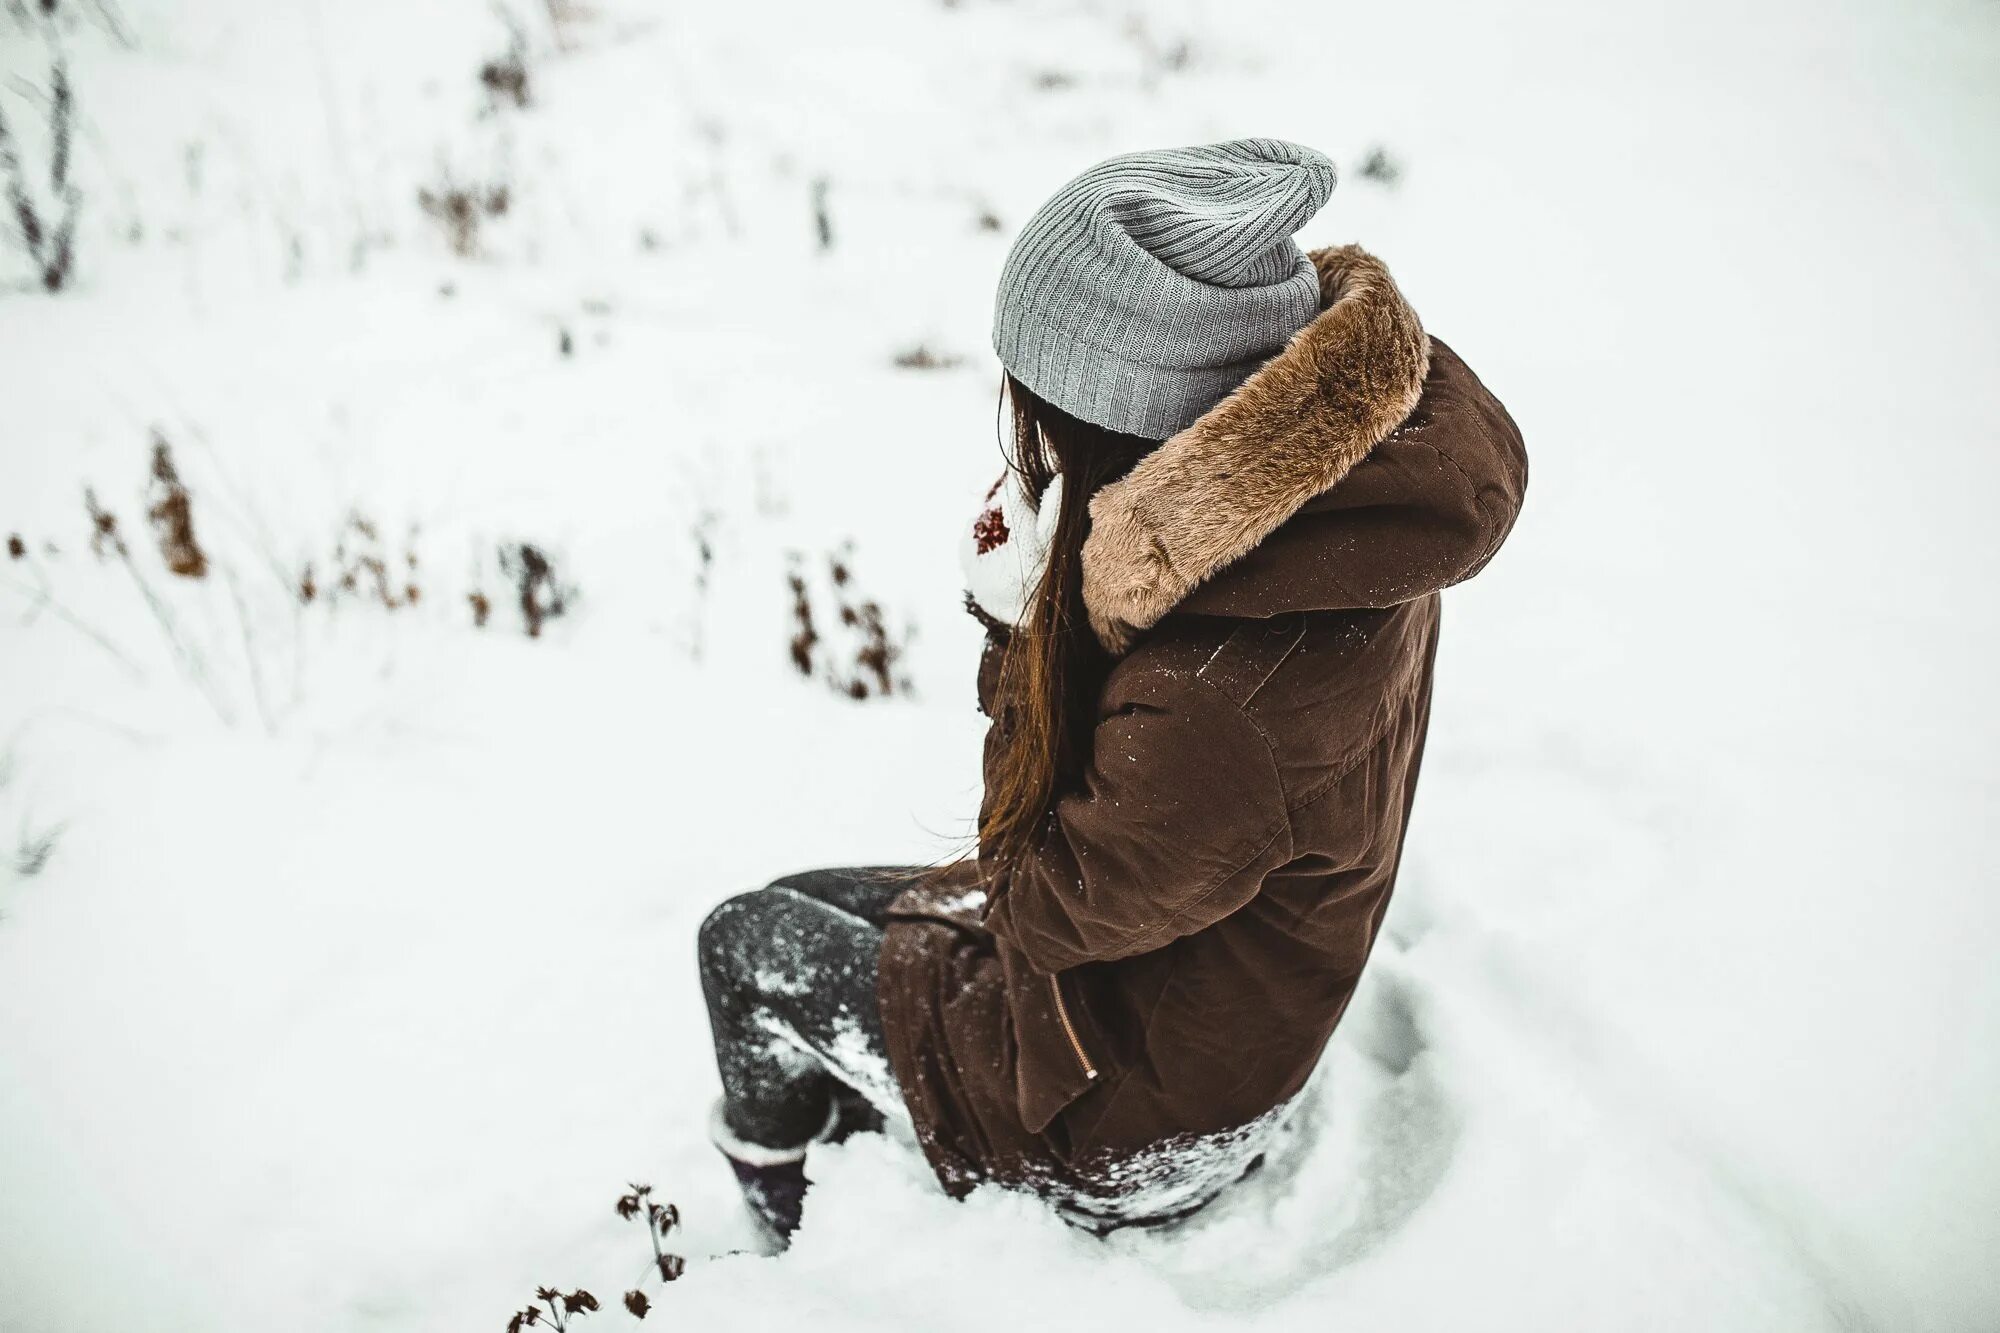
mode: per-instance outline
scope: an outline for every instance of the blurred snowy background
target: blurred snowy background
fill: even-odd
[[[2000,8],[1973,0],[1272,4],[1141,0],[743,0],[0,0],[0,866],[0,1328],[20,1333],[498,1329],[540,1283],[593,1289],[613,1326],[652,1252],[610,1204],[635,1179],[681,1206],[687,1276],[646,1291],[674,1328],[1373,1327],[1424,1329],[1984,1330],[2000,1325],[2000,968],[1992,498],[2000,473]],[[975,627],[957,610],[956,535],[997,465],[989,297],[1011,231],[1055,185],[1108,153],[1251,134],[1297,138],[1336,157],[1344,180],[1305,241],[1365,243],[1522,422],[1536,467],[1523,524],[1491,570],[1448,598],[1431,758],[1389,936],[1282,1161],[1175,1231],[1095,1242],[1005,1194],[948,1203],[907,1148],[876,1137],[822,1154],[805,1232],[786,1258],[718,1257],[750,1239],[700,1122],[715,1085],[691,956],[693,926],[720,897],[809,864],[935,859],[954,849],[976,807]]]

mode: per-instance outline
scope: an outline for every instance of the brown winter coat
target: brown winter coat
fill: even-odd
[[[1352,246],[1318,253],[1323,312],[1231,396],[1096,497],[1084,556],[1086,599],[1100,637],[1123,653],[1103,689],[1085,784],[1059,801],[1040,846],[1001,882],[987,883],[975,864],[899,899],[882,953],[879,994],[889,1050],[923,1148],[945,1186],[958,1193],[987,1178],[1074,1198],[1113,1198],[1121,1187],[1121,1162],[1256,1121],[1302,1089],[1348,1003],[1378,933],[1395,879],[1428,722],[1440,590],[1479,571],[1510,531],[1528,469],[1519,434],[1507,412],[1448,346],[1427,337],[1379,260]],[[982,699],[991,711],[991,670],[982,670]]]

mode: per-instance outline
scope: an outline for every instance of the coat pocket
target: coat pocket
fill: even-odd
[[[1024,1128],[1037,1134],[1102,1078],[1104,1070],[1073,992],[1064,986],[1064,974],[1036,973],[1017,951],[997,940],[1005,980],[1007,1005],[1014,1026],[1016,1103]]]

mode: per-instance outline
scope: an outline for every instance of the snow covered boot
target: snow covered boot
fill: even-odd
[[[806,1144],[786,1149],[775,1149],[752,1143],[737,1136],[728,1128],[721,1099],[716,1102],[710,1117],[710,1137],[731,1166],[751,1213],[780,1248],[786,1246],[802,1220],[803,1201],[808,1185],[803,1163],[811,1145],[832,1140],[840,1128],[841,1108],[837,1099],[831,1108],[826,1125]]]

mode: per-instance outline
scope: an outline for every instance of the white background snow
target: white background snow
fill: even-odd
[[[1985,3],[1144,3],[1135,0],[677,4],[598,0],[558,24],[532,0],[60,0],[54,24],[0,10],[0,106],[40,189],[51,50],[67,52],[80,116],[78,283],[47,297],[10,245],[0,299],[0,528],[29,549],[0,574],[0,1328],[22,1333],[498,1329],[539,1283],[590,1287],[612,1327],[650,1252],[610,1203],[634,1179],[681,1205],[688,1276],[650,1294],[671,1327],[1981,1330],[2000,1324],[2000,1000],[1992,494],[2000,478],[2000,11]],[[975,627],[959,612],[954,543],[997,465],[986,314],[1007,237],[1057,183],[1110,152],[1244,134],[1290,136],[1333,154],[1345,179],[1305,240],[1366,243],[1521,421],[1536,469],[1522,524],[1491,570],[1448,597],[1433,736],[1406,873],[1370,976],[1281,1160],[1207,1215],[1170,1233],[1096,1241],[997,1191],[950,1203],[906,1147],[875,1137],[817,1155],[809,1220],[790,1255],[717,1257],[751,1240],[702,1118],[716,1087],[691,959],[694,925],[721,897],[810,864],[929,860],[952,852],[976,805]],[[788,663],[791,552],[830,621],[825,558],[849,541],[856,584],[907,625],[916,698],[852,703]],[[292,602],[299,567],[326,560],[351,511],[372,519],[392,560],[417,555],[417,607]],[[144,522],[151,433],[171,442],[215,570],[201,583],[169,577]],[[492,552],[525,539],[553,553],[576,604],[537,641],[523,636]],[[510,188],[472,258],[455,257],[417,197],[446,178]],[[531,105],[489,109],[476,70],[508,47],[507,10],[525,34]],[[90,555],[85,486],[122,519],[139,576]],[[1378,145],[1404,169],[1392,186],[1357,170]],[[955,365],[899,368],[919,345]]]

